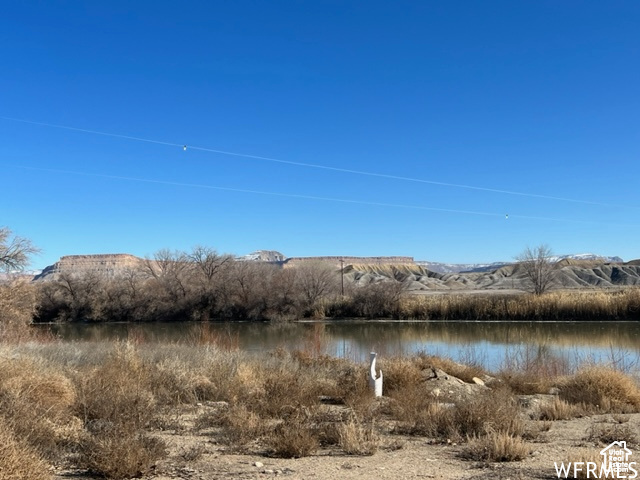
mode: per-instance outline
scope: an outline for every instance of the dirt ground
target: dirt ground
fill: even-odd
[[[155,466],[154,471],[143,478],[157,480],[183,479],[188,480],[259,479],[280,478],[294,480],[312,479],[319,480],[342,479],[441,479],[445,480],[462,479],[549,479],[558,478],[553,462],[576,460],[579,451],[596,456],[605,445],[588,437],[592,425],[620,423],[621,416],[599,415],[563,421],[553,421],[548,431],[542,431],[528,443],[530,454],[523,460],[515,462],[493,463],[473,461],[463,458],[465,445],[436,443],[427,438],[392,434],[383,428],[379,450],[371,456],[348,456],[335,447],[321,449],[311,456],[298,459],[271,458],[261,453],[259,447],[249,448],[250,454],[240,454],[217,442],[214,431],[197,431],[192,427],[194,419],[216,406],[204,404],[187,408],[171,420],[173,427],[154,432],[168,445],[169,455]],[[54,473],[55,480],[88,480],[87,472],[68,470],[61,464]],[[621,418],[637,438],[640,438],[640,414],[630,414]],[[538,420],[530,423],[534,430]],[[632,451],[636,445],[628,444]]]

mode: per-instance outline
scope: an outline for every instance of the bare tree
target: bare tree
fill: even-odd
[[[556,274],[555,263],[552,257],[553,253],[548,245],[543,244],[533,248],[527,247],[516,259],[523,270],[526,279],[531,284],[533,293],[537,295],[544,294],[554,283]]]
[[[197,272],[201,275],[207,283],[211,283],[216,275],[227,263],[231,262],[232,258],[230,255],[219,255],[216,250],[208,247],[196,246],[188,257],[195,265]]]
[[[319,261],[306,262],[297,267],[297,272],[296,279],[304,304],[308,308],[313,308],[321,298],[336,293],[337,291],[339,279],[338,275],[339,271],[331,265],[327,263]]]
[[[11,230],[6,227],[0,227],[0,271],[19,271],[24,269],[29,263],[29,257],[40,252],[40,250],[32,244],[31,240],[17,236],[13,236]]]

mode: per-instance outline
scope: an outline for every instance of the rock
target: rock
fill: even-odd
[[[485,382],[481,379],[477,377],[473,377],[472,379],[473,383],[477,384],[478,385],[485,386]]]
[[[264,464],[262,462],[256,461],[255,463],[254,461],[254,466],[258,468],[260,468],[264,467]]]

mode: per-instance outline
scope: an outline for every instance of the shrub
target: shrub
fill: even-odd
[[[271,455],[276,457],[285,458],[299,458],[311,455],[319,448],[319,441],[314,430],[309,423],[305,420],[304,415],[298,415],[282,422],[273,430],[265,436],[265,443]]]
[[[149,436],[137,431],[124,428],[107,428],[85,438],[80,444],[80,464],[84,467],[95,473],[111,479],[117,479],[137,477],[147,473],[155,464],[159,460],[166,456],[166,447],[163,441]]]
[[[49,467],[45,461],[37,454],[35,449],[23,442],[18,441],[14,433],[0,416],[0,480],[46,480],[51,478],[49,471]]]
[[[78,420],[71,415],[75,394],[74,387],[66,377],[50,368],[28,359],[0,360],[0,420],[4,419],[16,435],[43,454],[51,458],[59,456],[62,447],[72,441],[79,429]]]
[[[588,431],[588,439],[592,441],[596,441],[604,445],[608,445],[615,441],[626,441],[627,445],[631,446],[637,443],[638,439],[636,432],[627,424],[619,424],[598,423],[591,426]]]
[[[598,411],[622,413],[637,412],[640,408],[640,390],[632,378],[619,371],[602,367],[589,367],[578,372],[567,380],[562,386],[560,393],[561,398],[573,404],[582,404],[593,407]]]
[[[460,436],[477,436],[494,432],[499,433],[506,433],[512,435],[521,435],[524,430],[524,424],[520,416],[520,409],[516,400],[508,389],[499,389],[469,398],[457,405],[453,412],[454,416],[455,428]]]
[[[339,437],[338,444],[346,454],[353,455],[372,455],[377,451],[380,441],[379,436],[375,430],[374,423],[364,424],[352,417],[348,422],[340,424],[338,428],[338,433]]]
[[[156,402],[150,388],[150,379],[148,370],[144,365],[136,349],[130,344],[120,344],[104,364],[76,378],[79,398],[77,404],[78,413],[87,424],[96,421],[105,421],[117,424],[128,424],[140,429],[149,424],[154,415]]]
[[[563,420],[567,420],[585,415],[585,410],[581,405],[571,404],[557,397],[554,397],[553,401],[548,403],[542,403],[540,406],[539,419],[552,421]]]
[[[199,428],[205,428],[208,426],[217,426],[221,427],[221,441],[226,444],[240,448],[252,441],[262,436],[266,430],[266,423],[256,413],[249,411],[245,405],[233,405],[220,412],[200,418],[197,424]]]
[[[470,439],[464,451],[463,455],[467,458],[480,461],[495,462],[506,462],[522,460],[529,454],[529,448],[527,444],[521,437],[505,432],[497,432],[493,431],[482,436],[475,436]]]

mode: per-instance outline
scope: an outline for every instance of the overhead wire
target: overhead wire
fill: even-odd
[[[128,135],[112,133],[89,129],[9,117],[0,116],[4,120],[91,134],[181,148],[229,156],[265,161],[287,165],[331,171],[356,175],[433,185],[447,187],[534,198],[613,208],[637,208],[629,205],[619,205],[601,202],[564,197],[502,189],[424,179],[376,172],[311,163],[288,160],[258,155],[234,152],[188,144],[163,141]]]
[[[390,203],[310,195],[237,188],[195,183],[182,182],[108,174],[85,172],[80,171],[18,165],[5,164],[2,166],[7,167],[60,174],[74,175],[115,180],[137,182],[180,187],[195,188],[279,197],[301,199],[359,205],[431,211],[491,217],[504,218],[505,214],[501,213],[454,209],[417,205]],[[555,222],[616,227],[625,227],[638,228],[640,225],[607,223],[561,218],[508,214],[508,218],[523,219],[539,221],[550,221]]]

